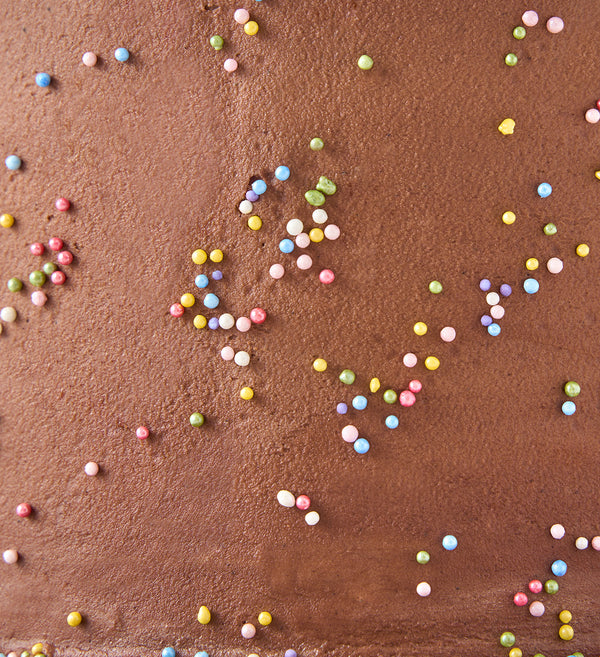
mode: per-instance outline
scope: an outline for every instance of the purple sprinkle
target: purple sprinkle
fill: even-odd
[[[248,190],[245,195],[247,200],[253,203],[259,200],[259,195],[257,194],[252,190]]]
[[[512,292],[512,287],[508,284],[502,284],[500,287],[500,292],[502,296],[506,297],[510,296]]]
[[[297,657],[297,655],[296,651],[292,649],[287,649],[289,650],[286,650],[284,657]]]
[[[481,324],[486,327],[493,323],[493,321],[492,317],[486,314],[483,314],[481,318]]]
[[[485,278],[480,280],[479,284],[480,290],[484,291],[485,292],[489,291],[491,287],[491,283],[487,278],[486,280]]]
[[[222,280],[223,276],[223,273],[219,270],[215,270],[212,275],[212,277],[213,279],[218,281]]]
[[[348,410],[348,407],[346,403],[340,402],[342,403],[338,403],[336,409],[338,414],[346,414]]]
[[[208,327],[211,329],[215,330],[215,329],[219,328],[219,322],[218,318],[214,317],[209,319],[208,323]]]

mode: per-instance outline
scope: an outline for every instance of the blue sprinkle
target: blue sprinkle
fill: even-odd
[[[388,429],[394,429],[398,427],[399,425],[399,421],[397,416],[393,415],[386,416],[385,423]]]
[[[219,281],[223,279],[223,275],[222,271],[218,270],[215,270],[212,275],[212,278],[217,281]]]
[[[567,565],[564,561],[559,559],[553,562],[551,566],[552,573],[557,577],[561,577],[565,575],[567,571]]]
[[[512,287],[508,284],[502,284],[500,287],[500,292],[502,296],[507,297],[511,295],[512,291]]]
[[[565,401],[562,405],[562,411],[565,415],[570,416],[574,414],[576,410],[576,404],[572,401]]]
[[[491,287],[491,283],[489,279],[480,279],[479,285],[480,289],[481,290],[485,292],[489,291]]]
[[[348,410],[348,407],[346,403],[340,402],[342,403],[338,403],[336,409],[338,414],[346,414]]]
[[[15,171],[21,167],[22,163],[21,159],[15,155],[9,155],[5,160],[5,164],[7,169]]]
[[[352,403],[353,408],[357,410],[364,410],[367,406],[367,398],[361,395],[358,395],[353,398]]]
[[[115,50],[115,51],[114,55],[116,60],[120,62],[124,62],[128,60],[130,56],[129,52],[126,48],[120,47]]]
[[[455,536],[451,535],[445,535],[442,540],[442,544],[443,548],[449,551],[456,549],[458,542]]]
[[[490,324],[487,328],[489,334],[495,337],[499,335],[501,331],[501,327],[496,323],[495,322]]]
[[[486,314],[483,314],[481,318],[481,324],[486,327],[490,326],[492,324],[493,320],[491,316]]]
[[[550,184],[544,182],[539,185],[537,189],[537,193],[541,198],[545,198],[551,195],[552,191],[552,188]]]
[[[204,305],[208,308],[212,309],[216,308],[219,304],[219,299],[215,294],[211,293],[210,293],[205,296],[204,301]]]
[[[279,248],[281,252],[286,253],[291,253],[294,249],[294,244],[292,240],[287,238],[282,240],[279,244]]]
[[[208,653],[205,651],[200,651],[195,654],[195,657],[209,657]]]
[[[207,276],[203,274],[200,274],[195,277],[195,285],[199,288],[204,288],[208,286],[209,282],[209,280]]]
[[[38,73],[35,77],[35,81],[38,87],[47,87],[49,86],[51,82],[51,78],[49,74],[45,73]]]
[[[366,439],[362,438],[358,438],[354,443],[354,448],[356,452],[360,454],[364,454],[369,451],[370,447],[369,443]]]
[[[262,179],[258,179],[252,183],[252,191],[259,196],[266,192],[267,186],[266,182]]]
[[[162,657],[175,657],[176,653],[175,649],[172,647],[164,647],[162,651]]]
[[[539,283],[536,279],[528,278],[523,282],[523,287],[526,293],[530,294],[534,294],[538,292],[539,288]]]
[[[215,330],[219,328],[219,322],[218,318],[214,317],[213,317],[209,319],[208,324],[209,329]]]
[[[290,171],[288,167],[286,166],[278,166],[275,171],[275,176],[278,180],[282,181],[286,181],[290,176]]]

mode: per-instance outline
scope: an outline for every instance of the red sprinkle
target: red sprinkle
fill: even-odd
[[[56,285],[61,285],[65,283],[66,279],[66,276],[63,271],[57,270],[51,274],[50,278],[52,283]]]
[[[59,238],[55,237],[49,239],[49,248],[53,251],[59,251],[63,248],[64,244],[63,240]]]
[[[261,308],[256,308],[252,309],[250,313],[250,317],[251,321],[257,324],[263,324],[266,319],[267,315],[266,311]]]
[[[179,303],[175,303],[173,304],[172,304],[169,310],[170,314],[174,317],[182,317],[185,311],[184,307]]]
[[[29,516],[32,512],[32,508],[30,504],[26,503],[22,503],[17,506],[16,510],[16,514],[20,517],[24,518]]]
[[[34,255],[38,256],[43,254],[45,250],[44,244],[40,243],[32,243],[30,246],[30,252]]]
[[[56,209],[59,211],[64,211],[62,212],[69,210],[71,204],[69,200],[63,197],[61,197],[56,200],[55,205]]]
[[[73,261],[73,254],[69,251],[65,250],[60,252],[57,257],[59,263],[63,265],[70,265]]]
[[[531,580],[529,583],[528,587],[531,592],[535,593],[539,593],[541,592],[543,588],[543,583],[539,580]]]
[[[514,604],[518,606],[524,606],[528,603],[528,598],[526,594],[522,592],[517,592],[514,596],[513,601],[514,599]]]
[[[325,269],[320,272],[319,277],[320,282],[324,284],[331,284],[335,279],[335,275],[333,271],[329,269]]]
[[[309,508],[311,503],[310,498],[306,495],[299,495],[296,499],[296,504],[297,508],[301,510],[305,510]]]
[[[136,429],[136,435],[138,439],[143,440],[147,439],[148,438],[150,433],[147,427],[143,426],[141,426]]]
[[[422,383],[418,380],[412,380],[411,382],[410,380],[408,387],[411,392],[416,393],[420,392],[422,389]]]
[[[403,390],[399,396],[399,401],[402,407],[408,407],[412,406],[416,402],[416,398],[414,394],[409,390]]]
[[[600,110],[600,98],[596,103],[597,108]]]

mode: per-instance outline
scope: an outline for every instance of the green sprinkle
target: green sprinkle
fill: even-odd
[[[198,412],[194,412],[190,417],[190,424],[194,427],[199,427],[203,425],[205,421],[204,415]]]
[[[319,151],[323,149],[324,147],[324,143],[322,139],[317,137],[316,137],[312,139],[311,138],[310,145],[311,150],[315,151]]]
[[[358,60],[358,67],[362,70],[368,70],[372,69],[373,65],[373,60],[370,56],[366,55],[361,55]]]
[[[505,647],[512,647],[516,641],[515,636],[513,633],[506,631],[508,632],[503,632],[500,637],[500,644]]]
[[[341,372],[339,376],[339,380],[343,383],[347,385],[352,385],[355,381],[355,374],[352,370],[346,369]]]
[[[318,184],[316,185],[316,189],[326,195],[332,195],[336,193],[337,187],[334,182],[323,176],[319,178]]]
[[[505,60],[504,60],[506,65],[512,67],[516,65],[518,61],[517,57],[514,53],[510,53],[505,56]]]
[[[514,38],[518,40],[522,40],[526,35],[526,31],[525,27],[521,26],[518,26],[514,28],[512,33]]]
[[[443,289],[442,285],[439,281],[435,280],[429,283],[429,291],[434,294],[438,294],[442,292]]]
[[[17,292],[21,290],[23,286],[23,284],[21,280],[15,277],[14,277],[10,279],[9,279],[7,283],[8,290],[11,292]]]
[[[44,272],[40,270],[37,270],[30,273],[29,278],[30,284],[36,287],[42,287],[46,281],[46,276]]]
[[[545,657],[544,655],[540,653],[537,653],[533,656],[536,657]]]
[[[428,552],[423,550],[422,550],[417,553],[416,558],[417,562],[420,564],[425,564],[429,562],[430,560],[430,556]]]
[[[310,190],[305,193],[305,198],[308,203],[313,206],[322,206],[325,202],[325,197],[320,191],[314,190]]]
[[[545,235],[555,235],[557,232],[557,228],[555,224],[553,223],[549,223],[544,226],[543,231]]]
[[[387,389],[383,394],[383,399],[386,403],[391,404],[395,403],[397,401],[398,397],[397,393],[393,390],[391,389]]]
[[[564,390],[565,394],[569,397],[576,397],[580,394],[581,390],[580,386],[577,382],[573,381],[568,381],[564,386]]]
[[[223,48],[224,42],[223,38],[221,36],[217,35],[213,35],[210,39],[209,41],[211,46],[217,51],[221,50]]]
[[[554,580],[550,579],[551,580],[547,580],[544,584],[544,588],[545,592],[550,594],[554,594],[558,592],[559,587],[558,583]]]
[[[45,262],[42,268],[44,273],[49,276],[50,275],[55,271],[57,270],[57,266],[53,263],[51,262]]]

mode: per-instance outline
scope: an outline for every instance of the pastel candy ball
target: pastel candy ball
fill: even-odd
[[[565,575],[567,571],[567,565],[564,561],[559,559],[554,561],[551,566],[552,573],[557,577],[561,577]]]
[[[289,179],[290,175],[290,171],[288,167],[286,166],[281,165],[276,168],[275,172],[275,176],[277,180],[281,181],[285,181]]]
[[[549,33],[555,34],[560,33],[564,28],[564,21],[559,17],[552,17],[547,20],[546,26]]]
[[[219,318],[219,326],[224,329],[228,330],[232,328],[235,324],[235,320],[232,315],[228,313],[223,313]]]
[[[246,199],[242,200],[238,206],[238,210],[243,214],[250,214],[253,210],[253,205],[251,201]]]
[[[67,618],[67,622],[69,626],[74,627],[79,626],[82,622],[82,617],[80,613],[78,612],[72,612],[68,614]]]
[[[529,278],[524,281],[523,285],[524,291],[528,294],[536,294],[539,290],[539,282],[535,279]]]
[[[553,538],[558,540],[563,538],[565,534],[565,529],[563,525],[561,524],[553,524],[550,529],[550,533]]]
[[[284,657],[297,657],[297,655],[296,651],[292,649],[288,649],[284,654]]]
[[[21,159],[15,155],[9,155],[5,160],[5,165],[7,169],[12,170],[17,170],[21,167],[22,163]]]
[[[422,550],[417,553],[416,558],[417,562],[420,564],[425,564],[429,562],[430,560],[430,556],[428,552],[424,550]]]
[[[586,111],[585,115],[585,119],[588,123],[593,124],[597,124],[600,120],[600,111],[595,108],[591,108]]]
[[[82,60],[82,62],[84,66],[89,67],[93,67],[96,65],[97,61],[97,55],[94,53],[90,51],[83,53]]]
[[[491,306],[498,304],[500,299],[498,293],[494,292],[489,292],[486,296],[486,302]]]
[[[457,548],[458,542],[455,536],[451,535],[445,535],[442,540],[442,545],[446,550],[451,551]]]
[[[548,260],[547,264],[547,268],[549,272],[555,274],[559,273],[563,270],[564,264],[560,258],[554,257]]]
[[[279,504],[287,508],[294,508],[296,501],[295,497],[290,491],[284,490],[280,490],[277,494],[277,500]]]
[[[491,281],[488,279],[486,279],[485,278],[480,280],[479,285],[480,290],[486,292],[490,290],[491,286]]]
[[[259,196],[265,193],[267,189],[267,185],[265,181],[261,179],[258,179],[253,182],[251,186],[253,192]]]
[[[300,248],[307,248],[310,244],[311,240],[308,234],[304,232],[301,232],[296,236],[295,241],[296,245]]]
[[[326,223],[328,216],[327,211],[321,208],[316,208],[312,213],[312,218],[315,223],[320,224]]]
[[[575,542],[575,545],[576,549],[580,550],[584,550],[588,548],[589,544],[589,542],[587,538],[583,537],[578,537]]]
[[[336,409],[337,413],[342,415],[347,413],[348,409],[348,407],[346,403],[341,402],[337,404]]]
[[[529,609],[531,616],[536,617],[541,617],[545,612],[545,607],[543,603],[539,601],[535,601],[530,604]]]
[[[223,64],[224,68],[227,72],[232,72],[236,71],[238,67],[238,63],[235,59],[231,58],[229,58],[225,60],[224,65]]]
[[[223,347],[220,353],[222,359],[226,361],[232,361],[235,355],[234,349],[230,346],[226,346],[224,347]]]
[[[514,595],[513,600],[515,605],[518,606],[524,606],[528,603],[528,598],[526,594],[522,592],[518,592]]]
[[[358,67],[362,70],[368,70],[372,69],[374,63],[373,60],[370,56],[366,55],[361,55],[358,60]]]
[[[543,585],[541,581],[539,580],[531,580],[528,585],[529,590],[533,593],[539,593],[543,590]]]
[[[296,218],[295,218],[288,221],[286,225],[286,229],[288,233],[293,236],[296,236],[303,232],[304,227],[302,221]]]
[[[399,425],[399,420],[397,416],[393,415],[390,415],[386,417],[385,422],[386,427],[390,429],[396,429]]]
[[[243,24],[247,23],[250,19],[250,15],[248,11],[244,8],[240,8],[234,11],[234,20],[239,24]]]
[[[516,641],[515,636],[513,633],[509,632],[503,632],[500,637],[500,644],[504,647],[512,647]]]
[[[358,395],[353,398],[352,403],[353,408],[357,410],[364,410],[367,406],[368,401],[367,400],[363,395]]]
[[[443,327],[440,333],[441,339],[445,342],[453,342],[456,337],[456,330],[452,327]]]
[[[538,185],[537,190],[538,195],[542,198],[546,198],[550,196],[552,193],[552,187],[549,183],[543,182]]]
[[[269,270],[269,274],[273,279],[278,280],[284,276],[285,270],[282,264],[273,264]]]
[[[505,309],[502,306],[498,305],[494,305],[490,310],[490,315],[491,315],[493,319],[499,319],[503,318],[505,313]]]
[[[426,597],[430,595],[431,591],[431,587],[429,583],[425,582],[421,582],[417,585],[416,590],[417,594],[422,597]]]
[[[211,614],[209,608],[204,605],[202,605],[199,610],[198,615],[198,620],[201,624],[205,625],[209,623],[211,619]]]
[[[573,415],[576,411],[576,406],[574,402],[570,401],[565,401],[562,405],[562,411],[564,415],[569,416]]]
[[[592,538],[591,544],[592,548],[596,551],[600,551],[600,536],[596,536]]]
[[[525,26],[529,27],[533,27],[537,25],[539,20],[538,13],[532,10],[528,10],[523,13],[522,17],[522,21]]]
[[[234,362],[239,366],[244,367],[249,365],[250,361],[250,355],[245,351],[238,351],[234,357]]]
[[[418,360],[416,355],[413,353],[406,353],[403,357],[403,363],[406,367],[411,368],[415,366],[416,366]]]
[[[409,390],[404,390],[399,394],[399,399],[400,405],[404,407],[408,407],[412,406],[416,402],[416,398],[413,392]]]
[[[51,82],[51,78],[49,74],[43,72],[41,73],[36,74],[35,79],[36,85],[43,88],[49,86]]]
[[[329,240],[335,240],[339,238],[340,234],[340,228],[334,224],[330,224],[325,227],[324,232],[325,238]]]
[[[359,454],[364,454],[368,452],[370,448],[370,444],[366,439],[362,438],[358,438],[354,443],[354,450]]]
[[[281,240],[279,244],[279,250],[283,253],[291,253],[294,249],[294,244],[291,239],[286,238],[282,240]]]
[[[84,468],[85,474],[89,476],[95,476],[97,475],[99,471],[99,467],[97,463],[91,461],[87,463],[86,464]]]
[[[219,304],[219,298],[215,295],[216,294],[210,293],[205,296],[205,297],[203,302],[206,307],[210,309],[212,309],[216,308]]]
[[[323,269],[319,274],[319,278],[320,282],[327,285],[332,283],[335,279],[335,275],[333,271],[329,269]]]
[[[346,425],[342,430],[341,434],[344,441],[353,443],[358,439],[359,433],[357,428],[353,425]]]
[[[17,563],[19,556],[17,550],[12,549],[8,549],[3,552],[3,561],[7,564],[11,565]]]
[[[247,332],[251,327],[251,320],[247,317],[241,317],[236,320],[236,327],[238,331],[243,332]]]
[[[128,60],[130,58],[130,54],[128,50],[124,47],[120,47],[115,50],[114,55],[115,59],[120,62],[124,62]]]
[[[313,263],[311,256],[304,254],[299,256],[296,262],[299,269],[304,270],[309,270]]]
[[[41,307],[45,305],[47,301],[47,297],[45,293],[40,290],[36,290],[31,295],[31,300],[32,304],[38,307]]]
[[[309,526],[313,526],[319,523],[320,519],[320,515],[315,511],[309,511],[305,516],[305,521]]]
[[[16,321],[17,317],[17,312],[14,307],[7,306],[9,307],[3,307],[0,311],[0,320],[9,323]]]

